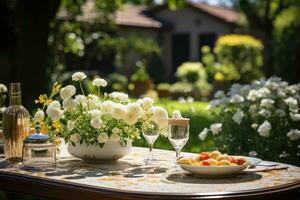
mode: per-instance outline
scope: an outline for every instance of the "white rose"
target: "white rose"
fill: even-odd
[[[82,72],[77,72],[72,75],[72,80],[75,81],[80,81],[86,78],[87,77],[86,74],[85,74]]]
[[[257,132],[258,130],[259,135],[263,137],[268,137],[270,133],[271,128],[272,128],[270,123],[268,121],[264,121],[264,123],[259,126]]]
[[[143,111],[141,107],[138,103],[130,103],[126,105],[127,109],[127,112],[132,114],[134,113],[137,117],[138,118],[141,116]]]
[[[200,140],[204,141],[206,138],[209,131],[209,129],[205,128],[201,131],[203,132],[199,132],[201,133],[198,135]]]
[[[182,118],[181,114],[179,110],[174,110],[172,114],[172,118]]]
[[[67,110],[71,110],[75,108],[76,107],[76,103],[74,99],[71,98],[63,100],[63,104],[62,102],[63,106],[63,108]]]
[[[294,141],[299,139],[300,137],[300,131],[296,129],[291,129],[287,134],[287,138],[288,136],[290,140]]]
[[[244,97],[243,97],[239,95],[235,94],[232,98],[231,96],[230,103],[240,103],[244,102]]]
[[[123,120],[129,125],[133,125],[138,121],[139,117],[136,112],[130,111],[127,110],[125,117]]]
[[[245,116],[243,111],[240,110],[238,111],[234,114],[232,118],[234,122],[240,125],[243,118]]]
[[[81,139],[81,136],[77,133],[74,134],[70,136],[70,141],[74,142],[75,143],[79,143]]]
[[[93,118],[100,118],[101,116],[101,111],[98,109],[94,109],[92,110],[91,110],[88,112],[91,116]]]
[[[0,84],[0,93],[4,93],[7,92],[7,88],[4,84]]]
[[[295,113],[290,113],[290,118],[291,116],[292,121],[300,121],[300,114],[297,113],[293,114]]]
[[[258,113],[265,118],[267,118],[271,117],[271,113],[272,115],[271,111],[266,109],[263,109],[258,112]]]
[[[163,127],[167,125],[168,123],[168,115],[167,111],[163,108],[158,106],[154,107],[152,109],[153,116],[155,121],[159,126]]]
[[[113,104],[112,113],[111,113],[114,118],[117,119],[124,119],[126,117],[126,113],[127,111],[126,106],[123,105],[118,103],[114,103],[116,104]]]
[[[48,106],[47,110],[46,111],[47,114],[52,120],[57,121],[61,118],[62,113],[63,115],[63,110],[62,112],[60,104],[59,102],[55,100],[56,101],[51,102]]]
[[[273,107],[274,101],[275,100],[269,99],[262,99],[260,105],[261,107],[269,109]]]
[[[106,80],[99,78],[97,78],[92,81],[92,85],[98,87],[106,87],[107,85],[107,84]]]
[[[127,94],[119,92],[113,92],[108,95],[111,97],[111,98],[119,100],[120,102],[124,102],[128,101],[129,98]]]
[[[7,107],[1,107],[0,110],[0,114],[3,114],[5,112],[6,108]]]
[[[60,96],[63,100],[71,98],[72,96],[76,94],[76,89],[73,85],[69,85],[65,87],[63,87],[60,91]]]
[[[153,99],[149,97],[146,97],[142,99],[142,106],[147,109],[149,109],[153,106],[154,100]]]
[[[101,120],[102,119],[97,118],[93,118],[93,120],[92,118],[90,124],[93,128],[97,129],[101,128],[103,123]]]
[[[107,134],[108,133],[102,132],[102,134],[101,132],[97,138],[98,142],[101,143],[106,143],[108,141],[109,137]]]
[[[297,111],[298,109],[298,103],[296,99],[292,97],[290,97],[288,98],[283,101],[289,106],[290,110]]]
[[[211,125],[210,128],[211,131],[213,135],[215,135],[219,134],[222,130],[222,123],[215,123]]]
[[[75,122],[71,120],[68,120],[67,125],[67,129],[68,131],[72,131],[75,127]]]
[[[117,134],[121,133],[121,130],[119,128],[115,127],[112,129],[112,133]]]
[[[38,110],[35,114],[33,120],[35,122],[39,122],[43,121],[43,120],[45,116],[44,112],[42,110]]]
[[[120,136],[118,134],[114,133],[110,136],[110,140],[112,141],[116,141],[114,142],[119,141],[120,141]]]

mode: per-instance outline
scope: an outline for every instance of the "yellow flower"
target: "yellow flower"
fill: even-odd
[[[48,105],[54,100],[51,99],[47,99],[44,104],[44,105]]]
[[[218,72],[214,75],[214,79],[217,81],[223,81],[224,79],[225,78],[223,74],[219,72]]]
[[[41,103],[41,104],[45,103],[47,99],[47,95],[45,94],[41,95],[40,95],[36,101],[35,99],[35,102],[36,104]]]
[[[59,131],[61,129],[61,125],[59,121],[53,121],[52,123],[52,127],[57,131]]]
[[[52,94],[55,94],[59,92],[61,88],[61,84],[60,84],[57,82],[55,82],[52,87]]]
[[[48,134],[50,131],[49,125],[48,127],[47,124],[43,122],[41,122],[41,133]]]

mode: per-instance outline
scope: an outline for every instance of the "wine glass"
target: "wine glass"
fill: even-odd
[[[174,148],[176,152],[176,163],[180,156],[180,152],[187,142],[189,138],[189,119],[185,118],[181,118],[179,119],[171,118],[173,119],[169,119],[169,133],[168,138],[170,142]]]
[[[146,162],[150,166],[155,159],[153,159],[153,146],[155,142],[159,135],[159,131],[157,125],[153,124],[151,124],[145,129],[143,129],[142,135],[146,140],[149,146],[149,156]]]

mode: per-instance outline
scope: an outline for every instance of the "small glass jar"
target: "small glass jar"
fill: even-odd
[[[35,133],[30,135],[23,141],[23,164],[24,166],[35,167],[41,167],[54,165],[56,162],[56,145],[51,141],[47,135],[39,133]]]

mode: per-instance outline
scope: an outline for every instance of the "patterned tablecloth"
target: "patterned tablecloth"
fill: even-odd
[[[53,179],[68,182],[93,186],[102,188],[124,190],[131,192],[144,192],[165,193],[170,194],[175,193],[179,194],[227,192],[249,190],[259,189],[282,185],[300,180],[300,167],[290,166],[288,169],[280,170],[274,170],[263,172],[245,172],[235,177],[226,179],[209,179],[197,178],[186,172],[182,171],[174,171],[175,152],[155,149],[154,156],[157,160],[152,167],[144,165],[144,160],[148,155],[148,149],[144,148],[134,147],[130,154],[116,162],[111,163],[93,164],[84,163],[80,160],[70,156],[63,145],[61,149],[60,157],[55,168],[49,168],[42,171],[37,171],[25,168],[20,164],[12,165],[0,158],[0,172],[4,171],[21,174],[24,174],[36,177],[42,177],[46,179]],[[189,153],[182,153],[182,155],[193,155]]]

